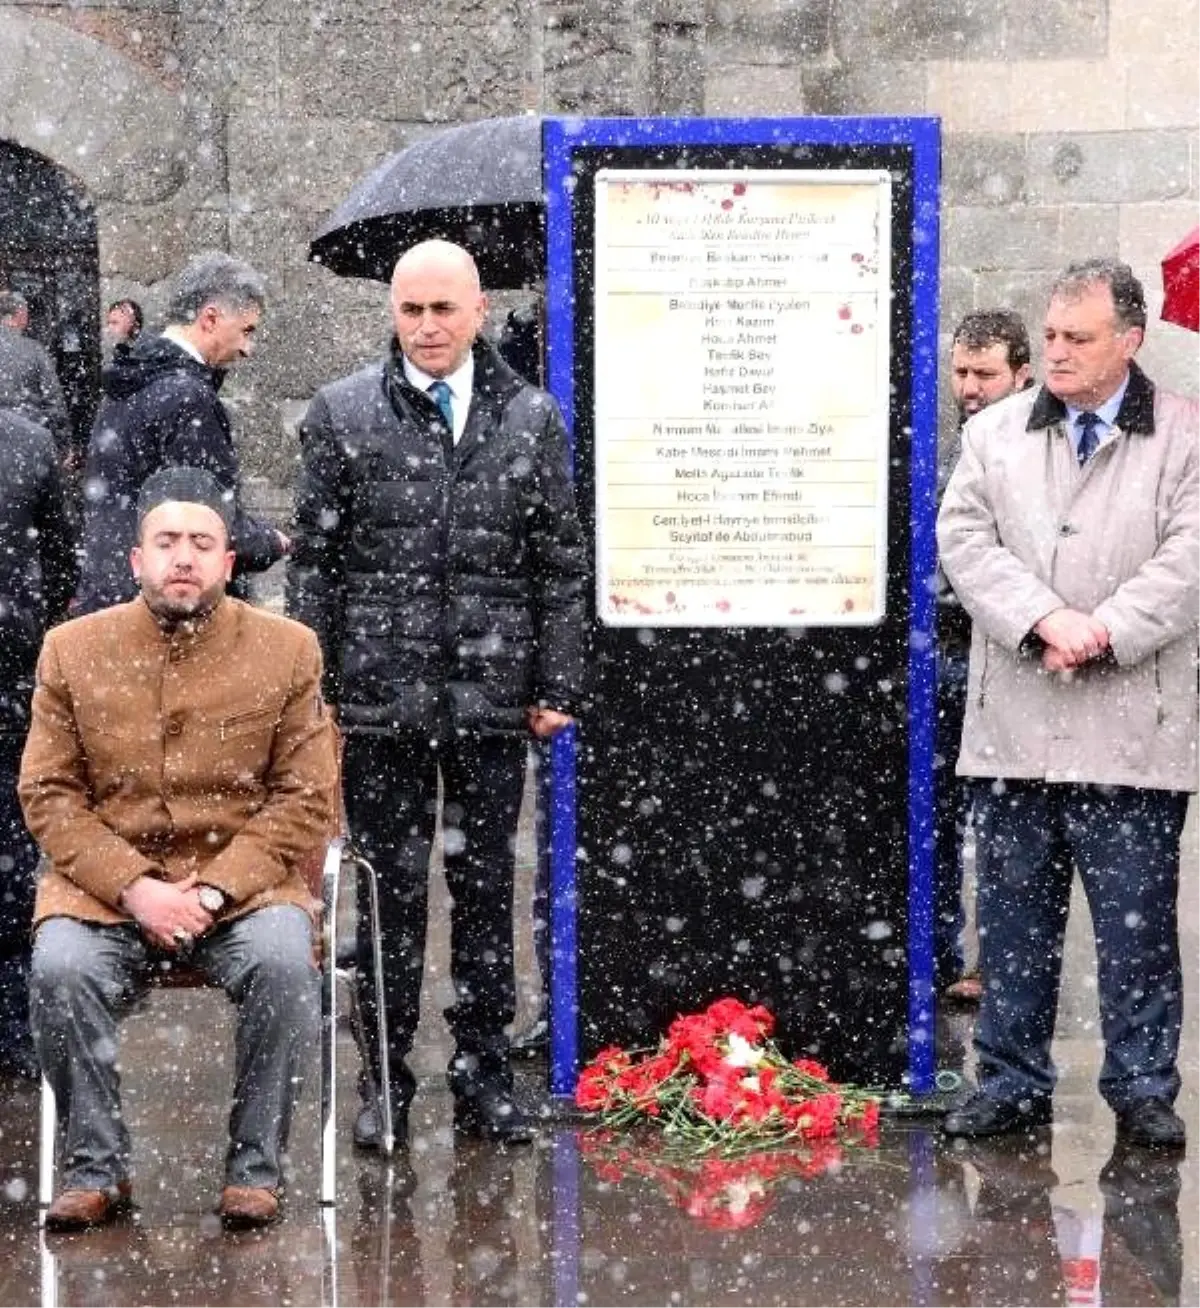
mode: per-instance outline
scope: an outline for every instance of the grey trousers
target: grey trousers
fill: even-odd
[[[120,1109],[117,1022],[146,990],[151,971],[169,957],[149,944],[133,925],[103,926],[60,917],[47,920],[38,930],[34,944],[30,984],[30,1023],[40,1064],[55,1093],[65,1161],[62,1188],[105,1189],[129,1178],[129,1139]],[[300,908],[285,905],[263,909],[221,926],[196,942],[188,957],[238,1005],[235,1081],[225,1184],[277,1189],[281,1182],[281,1161],[306,1061],[311,1057],[318,1038],[319,980],[312,956],[310,919]],[[185,1094],[185,1086],[162,1086],[165,1095]]]

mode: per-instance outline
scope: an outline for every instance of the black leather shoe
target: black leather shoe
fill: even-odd
[[[1117,1114],[1117,1139],[1126,1143],[1155,1148],[1178,1150],[1186,1146],[1186,1136],[1184,1123],[1165,1100],[1158,1098],[1148,1098],[1136,1101]]]
[[[482,1081],[455,1092],[454,1128],[465,1134],[501,1143],[512,1144],[530,1143],[536,1134],[533,1123],[516,1102],[511,1092],[503,1083]]]
[[[353,1142],[356,1148],[367,1151],[377,1151],[381,1149],[383,1131],[381,1110],[375,1100],[362,1104],[353,1128]],[[393,1107],[393,1128],[394,1142],[397,1147],[406,1144],[407,1130],[407,1108],[397,1108]]]
[[[523,1031],[513,1037],[510,1043],[510,1057],[520,1059],[532,1059],[544,1055],[549,1049],[549,1022],[544,1018],[539,1018]]]
[[[996,1099],[979,1090],[959,1107],[948,1113],[942,1122],[942,1133],[952,1137],[980,1138],[1012,1133],[1046,1125],[1052,1121],[1052,1106],[1049,1096],[1035,1096],[1017,1101]]]

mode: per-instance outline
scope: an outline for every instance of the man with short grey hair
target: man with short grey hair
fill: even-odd
[[[254,310],[261,316],[266,304],[266,287],[264,278],[246,262],[219,251],[211,251],[193,258],[176,276],[164,318],[169,325],[187,326],[197,322],[207,306],[217,304],[232,314]]]
[[[176,277],[166,311],[166,327],[160,336],[142,336],[103,373],[104,396],[92,430],[83,488],[84,514],[80,585],[73,611],[86,614],[133,597],[134,589],[126,564],[123,545],[133,533],[137,492],[150,474],[168,465],[189,465],[208,469],[231,495],[238,496],[239,464],[227,412],[218,395],[227,368],[253,353],[256,330],[265,306],[266,290],[262,275],[243,261],[216,250],[195,257]],[[271,526],[250,517],[238,506],[233,533],[236,566],[233,593],[245,593],[237,579],[270,567],[291,548],[287,537]]]
[[[50,431],[60,458],[64,459],[69,453],[71,426],[62,390],[53,361],[44,346],[27,335],[30,319],[28,303],[22,294],[4,290],[0,295],[0,409],[12,409]]]

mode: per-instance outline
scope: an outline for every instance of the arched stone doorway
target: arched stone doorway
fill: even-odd
[[[30,304],[30,333],[51,351],[65,394],[76,446],[85,449],[98,398],[101,350],[99,315],[99,263],[96,220],[93,206],[82,186],[63,169],[40,154],[9,141],[0,141],[0,284],[23,294]]]
[[[187,218],[214,187],[209,173],[189,191],[196,140],[205,138],[195,102],[182,97],[166,72],[128,58],[119,47],[138,50],[137,33],[145,9],[106,12],[103,23],[94,23],[95,10],[43,5],[35,16],[9,5],[0,24],[0,277],[30,299],[33,316],[32,333],[52,350],[67,396],[77,442],[85,444],[99,396],[101,276],[122,294],[152,285],[181,261],[191,243]]]

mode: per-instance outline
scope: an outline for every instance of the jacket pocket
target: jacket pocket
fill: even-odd
[[[264,731],[274,726],[277,715],[272,707],[244,711],[221,719],[218,725],[219,738],[224,742],[251,733]]]
[[[980,671],[976,694],[978,707],[983,708],[985,704],[993,665],[993,659],[990,639],[985,638],[982,645],[982,653],[980,661]]]
[[[1158,726],[1162,726],[1166,717],[1162,684],[1160,653],[1156,650],[1153,656],[1154,662],[1154,688],[1156,720]]]
[[[524,735],[527,731],[523,706],[498,702],[485,687],[471,682],[451,681],[448,685],[450,715],[455,726],[484,735]]]
[[[384,704],[393,698],[398,675],[396,644],[392,609],[386,604],[354,602],[347,605],[341,656],[342,703]]]

